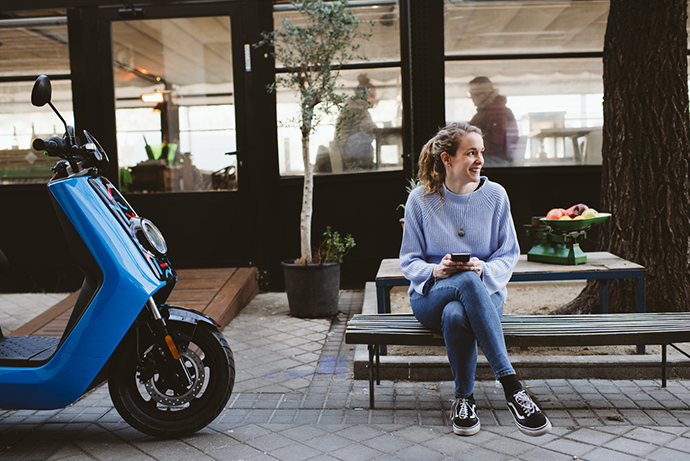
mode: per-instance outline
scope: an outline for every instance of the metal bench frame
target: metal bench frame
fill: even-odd
[[[674,343],[690,342],[690,313],[634,313],[628,314],[554,315],[503,315],[502,324],[507,346],[535,347],[562,346],[652,345],[661,345],[661,370],[662,388],[667,386],[667,346],[671,346],[690,360],[690,355],[677,347]],[[412,314],[355,314],[346,326],[346,344],[367,344],[369,353],[369,367],[370,407],[374,409],[374,381],[380,385],[380,348],[384,345],[402,345],[441,346],[445,344],[441,332],[429,329],[420,324]]]

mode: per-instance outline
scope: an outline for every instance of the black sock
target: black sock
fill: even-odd
[[[517,392],[522,389],[522,386],[514,373],[503,377],[499,379],[500,382],[504,390],[505,395],[507,400],[511,398],[513,394]]]

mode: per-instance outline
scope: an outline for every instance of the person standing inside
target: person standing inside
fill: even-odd
[[[488,78],[481,76],[473,79],[469,84],[469,95],[477,109],[476,113],[470,121],[469,124],[480,128],[484,134],[485,152],[486,166],[495,166],[508,164],[513,161],[518,138],[518,131],[516,119],[512,111],[506,106],[507,98],[499,94],[498,90]]]
[[[452,404],[450,418],[456,435],[474,435],[480,430],[473,393],[479,344],[495,375],[502,385],[509,408],[520,431],[531,436],[543,435],[551,430],[551,424],[520,383],[508,357],[500,319],[507,293],[506,287],[519,256],[519,248],[508,197],[503,187],[480,175],[484,162],[484,145],[481,129],[462,123],[453,123],[441,129],[424,147],[420,156],[418,177],[423,183],[409,194],[405,210],[405,222],[400,253],[400,264],[403,274],[411,283],[409,293],[413,314],[426,327],[442,331],[455,383],[455,400]],[[472,257],[466,262],[453,261],[451,253],[469,253]]]

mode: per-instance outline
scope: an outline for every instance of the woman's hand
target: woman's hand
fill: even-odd
[[[451,260],[450,254],[447,254],[438,265],[434,266],[432,273],[432,276],[442,279],[447,278],[461,271],[472,271],[476,273],[481,277],[482,273],[482,268],[480,260],[476,257],[472,257],[469,262],[455,262]]]

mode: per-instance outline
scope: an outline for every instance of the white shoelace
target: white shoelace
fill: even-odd
[[[464,399],[458,399],[453,402],[453,414],[456,415],[461,419],[467,419],[469,416],[470,405],[468,399],[462,398]]]
[[[524,389],[514,395],[515,402],[521,407],[526,417],[528,417],[536,412],[540,411],[538,407],[528,395]]]

